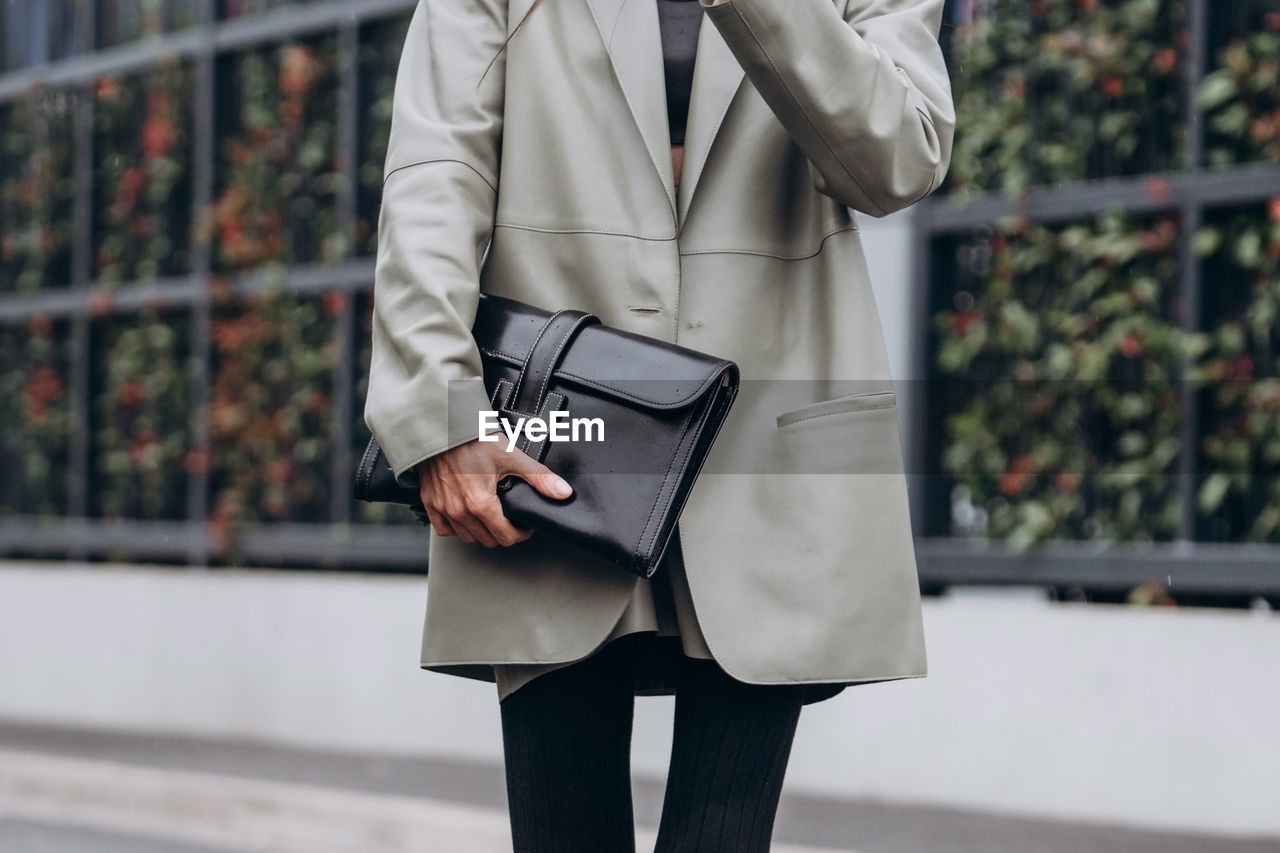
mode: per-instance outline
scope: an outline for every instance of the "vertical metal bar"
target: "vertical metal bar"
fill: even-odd
[[[1184,82],[1185,109],[1187,116],[1187,133],[1185,159],[1185,167],[1188,172],[1201,171],[1204,148],[1203,117],[1196,100],[1196,91],[1206,72],[1209,28],[1208,15],[1208,0],[1188,0],[1187,30],[1189,37]]]
[[[349,522],[352,514],[351,466],[352,416],[354,401],[354,332],[353,299],[350,291],[344,290],[329,297],[341,301],[336,316],[336,359],[333,372],[332,415],[331,497],[330,520],[337,524]],[[348,255],[354,246],[356,237],[357,204],[358,143],[359,27],[355,19],[342,23],[338,33],[338,87],[336,152],[341,176],[341,187],[337,220]]]
[[[89,509],[90,444],[92,403],[91,396],[90,317],[79,312],[71,321],[70,398],[71,402],[70,441],[68,464],[68,514],[73,517],[85,517]],[[73,212],[71,287],[86,288],[92,279],[93,199],[93,138],[94,104],[91,86],[80,86],[70,93],[73,125],[73,178],[75,189]],[[73,559],[83,559],[85,554],[71,554]]]
[[[78,313],[71,320],[70,386],[71,424],[68,464],[68,516],[87,517],[91,510],[91,439],[93,422],[92,343],[92,324],[89,315]],[[92,82],[75,87],[72,93],[73,127],[73,178],[75,189],[73,212],[71,287],[77,288],[90,286],[93,277],[94,179],[94,159],[93,142],[95,101]],[[89,53],[95,46],[95,3],[90,0],[75,0],[74,54]],[[69,549],[68,559],[86,560],[90,554],[85,549]]]
[[[193,220],[192,271],[200,286],[191,308],[191,344],[189,381],[191,385],[190,448],[197,464],[189,466],[186,499],[188,520],[199,532],[191,538],[188,549],[188,562],[194,565],[207,565],[210,555],[209,538],[204,532],[209,513],[209,469],[212,463],[209,422],[211,335],[210,285],[212,264],[212,230],[211,226],[214,174],[215,101],[214,97],[215,75],[214,25],[212,2],[201,7],[199,24],[202,45],[194,60],[193,77]]]
[[[1187,31],[1189,35],[1184,84],[1184,100],[1187,124],[1184,168],[1189,175],[1201,171],[1204,146],[1203,121],[1194,95],[1205,72],[1205,55],[1208,33],[1208,15],[1207,0],[1188,0]],[[1180,403],[1183,415],[1178,479],[1180,506],[1179,540],[1192,540],[1196,538],[1197,516],[1196,494],[1199,475],[1199,397],[1189,380],[1191,365],[1184,356],[1180,368]],[[1180,270],[1179,301],[1181,308],[1181,329],[1192,334],[1201,328],[1201,263],[1195,248],[1195,237],[1202,224],[1204,213],[1198,194],[1191,193],[1180,204],[1179,259]]]

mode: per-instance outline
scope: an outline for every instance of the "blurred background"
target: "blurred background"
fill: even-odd
[[[494,688],[417,671],[426,586],[424,533],[409,513],[353,502],[349,482],[363,444],[372,261],[393,83],[412,0],[0,0],[0,850],[503,850],[505,832]],[[1280,850],[1277,792],[1280,605],[1280,0],[948,0],[943,28],[959,119],[950,175],[941,192],[897,216],[861,222],[900,395],[930,655],[929,679],[853,691],[805,711],[776,836],[785,849],[881,851]],[[670,699],[639,700],[635,752],[637,808],[642,827],[655,823],[669,743]]]

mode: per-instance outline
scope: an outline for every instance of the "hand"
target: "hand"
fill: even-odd
[[[439,536],[456,535],[466,543],[479,543],[487,547],[510,546],[527,540],[534,531],[513,525],[504,515],[497,494],[497,483],[508,475],[518,476],[546,497],[562,501],[572,495],[572,488],[561,478],[523,452],[505,450],[502,442],[489,443],[473,440],[424,460],[417,467],[420,497],[432,527]]]

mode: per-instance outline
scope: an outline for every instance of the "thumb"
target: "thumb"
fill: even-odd
[[[531,485],[540,493],[547,497],[558,500],[567,499],[573,492],[572,487],[563,479],[544,465],[522,452],[515,451],[509,454],[509,473],[517,476]]]

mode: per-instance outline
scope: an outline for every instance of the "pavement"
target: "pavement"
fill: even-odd
[[[510,852],[501,767],[461,762],[303,750],[256,743],[0,722],[0,850],[4,853],[251,853],[506,853]],[[779,811],[773,853],[1204,853],[1280,853],[1280,839],[1234,839],[1157,832],[862,801],[837,800],[786,793]],[[662,797],[661,780],[636,779],[634,785],[639,851],[651,850]]]

